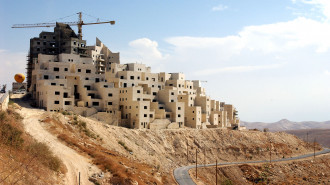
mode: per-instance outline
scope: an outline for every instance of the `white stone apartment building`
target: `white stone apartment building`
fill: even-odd
[[[32,59],[31,81],[29,90],[32,94],[37,106],[49,111],[71,111],[86,116],[93,116],[110,124],[131,128],[144,129],[181,128],[185,127],[198,128],[216,128],[239,127],[239,121],[236,110],[233,106],[214,100],[207,96],[199,81],[190,81],[185,79],[185,75],[181,73],[152,73],[151,68],[141,64],[130,63],[126,64],[120,64],[119,53],[113,53],[97,38],[95,46],[86,46],[86,41],[77,39],[70,27],[66,25],[60,24],[51,32],[42,32],[38,38],[31,39],[31,50],[37,50],[38,45],[33,42],[39,42],[45,35],[53,38],[49,41],[42,41],[46,46],[50,44],[56,48],[60,46],[66,46],[64,50],[56,50],[60,52],[42,53],[35,54]],[[61,40],[58,36],[66,38]],[[69,35],[62,35],[69,32]]]

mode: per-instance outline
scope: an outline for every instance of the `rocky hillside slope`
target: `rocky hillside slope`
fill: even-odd
[[[33,109],[25,103],[21,101],[16,101],[24,107],[15,110],[24,117],[22,120],[30,135],[39,140],[46,139],[45,144],[49,145],[51,150],[62,160],[68,171],[65,175],[64,182],[72,182],[76,180],[80,170],[82,181],[97,184],[174,184],[175,182],[172,175],[173,169],[182,166],[195,163],[196,149],[199,163],[214,163],[216,160],[221,161],[240,161],[268,159],[269,154],[268,150],[271,146],[273,153],[273,158],[279,158],[293,156],[305,153],[312,152],[313,148],[306,143],[295,136],[281,132],[276,133],[253,131],[233,131],[225,129],[207,129],[203,130],[189,129],[163,130],[135,130],[113,126],[94,120],[65,112],[59,113],[52,113],[37,109]],[[70,164],[72,158],[81,160]],[[104,172],[99,173],[96,167]],[[75,157],[70,156],[71,152]],[[60,146],[59,150],[56,146]]]
[[[303,129],[299,130],[286,130],[287,133],[295,135],[303,140],[307,142],[307,141],[311,143],[312,142],[313,142],[315,138],[315,141],[320,144],[324,147],[330,148],[330,129]],[[308,137],[307,135],[308,133]]]
[[[120,174],[116,174],[111,178],[118,177],[119,178],[130,177],[129,183],[136,182],[140,184],[147,184],[150,182],[158,184],[163,184],[174,183],[172,176],[172,170],[177,167],[194,163],[197,149],[198,155],[197,155],[199,163],[214,163],[216,160],[221,161],[241,161],[267,159],[269,155],[268,150],[270,146],[273,151],[273,158],[279,158],[293,156],[305,153],[312,152],[312,148],[303,141],[292,135],[281,132],[276,133],[253,131],[233,131],[225,129],[207,129],[203,130],[189,129],[163,130],[135,130],[113,126],[80,116],[44,113],[44,121],[53,125],[49,129],[66,143],[81,152],[91,155],[90,151],[86,150],[79,143],[97,150],[103,151],[110,154],[102,157],[111,159],[113,163],[111,165],[117,166],[117,170],[121,167],[126,170],[120,170]],[[80,123],[84,123],[85,127],[88,131],[82,131],[89,134],[87,141],[73,133],[79,128]],[[115,169],[108,168],[112,173],[116,173]],[[110,157],[114,155],[121,158]],[[109,182],[115,182],[110,178]],[[95,157],[93,161],[97,163]],[[138,174],[142,170],[143,173]]]
[[[218,167],[218,179],[217,177],[218,184],[307,184],[305,185],[314,184],[330,184],[330,154],[318,157],[314,160],[313,158],[297,161],[283,162],[269,164],[249,164],[226,166],[222,167]],[[190,170],[190,173],[194,180],[198,185],[215,184],[216,179],[215,174],[216,170],[214,166],[211,168],[198,168],[198,177],[196,180],[194,169]]]

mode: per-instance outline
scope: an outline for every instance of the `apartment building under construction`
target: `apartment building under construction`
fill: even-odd
[[[119,53],[113,53],[97,38],[95,46],[87,46],[85,40],[80,39],[68,25],[57,23],[54,32],[41,32],[39,36],[30,40],[30,48],[27,71],[28,87],[37,106],[49,111],[59,111],[64,110],[87,116],[92,116],[109,124],[134,128],[146,128],[153,129],[190,127],[195,128],[215,128],[240,127],[236,109],[232,106],[219,101],[213,100],[205,94],[205,89],[201,87],[200,81],[194,80],[186,80],[183,73],[152,73],[151,68],[143,64],[130,63],[126,64],[120,64]]]

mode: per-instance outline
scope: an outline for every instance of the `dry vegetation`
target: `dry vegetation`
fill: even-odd
[[[284,162],[260,164],[252,164],[235,165],[222,167],[218,167],[218,184],[264,184],[330,184],[330,155],[323,155],[325,156],[317,157],[314,161],[312,158],[298,161]],[[215,167],[209,168],[198,168],[198,180],[195,179],[195,170],[190,170],[190,173],[194,180],[198,185],[207,184],[215,184],[216,177],[215,176]]]
[[[59,175],[65,172],[65,168],[59,159],[53,155],[53,154],[45,144],[34,141],[30,136],[25,133],[21,123],[22,117],[11,108],[6,111],[0,112],[0,167],[0,184],[57,184]]]
[[[136,184],[134,183],[143,184],[157,184],[170,183],[166,181],[166,177],[162,177],[157,173],[158,169],[148,164],[140,163],[123,156],[118,153],[107,149],[102,146],[102,138],[92,132],[87,128],[86,123],[80,119],[75,115],[66,115],[66,121],[61,119],[65,118],[60,114],[52,115],[46,112],[44,120],[42,120],[51,132],[56,135],[62,141],[82,154],[92,158],[93,163],[105,172],[110,172],[103,178],[90,177],[90,180],[96,184]],[[123,142],[119,141],[117,143],[126,150],[131,151]]]
[[[83,168],[86,170],[83,177],[86,179],[85,185],[88,180],[96,184],[174,184],[175,182],[172,175],[173,169],[177,167],[195,163],[195,151],[198,150],[198,161],[208,163],[213,163],[217,160],[222,162],[256,160],[261,160],[268,159],[268,155],[269,147],[272,147],[273,155],[272,159],[294,156],[314,151],[312,147],[303,141],[292,135],[281,132],[275,133],[255,131],[232,131],[224,129],[207,129],[203,130],[189,129],[161,130],[136,130],[113,126],[69,113],[68,112],[56,113],[45,112],[37,109],[31,109],[27,106],[18,112],[28,117],[28,120],[24,119],[25,126],[29,129],[29,133],[41,140],[40,136],[47,136],[50,145],[55,142],[57,147],[52,149],[58,156],[59,152],[58,147],[62,150],[68,151],[73,149],[76,150],[65,154],[69,155],[73,155],[82,160],[88,158],[85,162],[97,165],[104,173],[100,173],[93,169],[89,174],[89,165],[78,165],[78,168]],[[47,175],[31,174],[33,178],[41,177],[47,180],[47,184],[53,184],[53,179],[49,174],[55,173],[50,166],[56,166],[46,160],[46,156],[41,156],[39,160],[33,160],[44,167],[37,169],[32,173],[37,173],[40,170]],[[44,150],[42,146],[37,146],[35,150],[31,150],[29,146],[33,146],[33,142],[29,143],[23,136],[24,141],[21,149],[34,156],[37,150]],[[76,175],[76,166],[70,166],[70,159],[62,158],[63,162],[67,166],[69,175],[73,183]],[[225,183],[231,183],[231,178],[223,178]],[[43,133],[39,135],[33,133],[42,131]],[[16,145],[21,145],[18,138]],[[17,116],[19,120],[19,114],[13,113]],[[51,134],[54,139],[49,139]],[[63,147],[57,144],[67,145]],[[22,132],[22,136],[27,135]],[[46,173],[46,169],[51,173]],[[97,174],[91,175],[96,172]]]
[[[195,161],[195,150],[198,149],[198,161],[204,162],[204,147],[206,152],[205,163],[214,163],[216,159],[224,161],[240,161],[268,159],[268,149],[272,141],[273,158],[280,158],[293,156],[314,151],[307,144],[296,137],[282,132],[274,133],[255,131],[231,131],[223,129],[217,129],[197,130],[193,129],[165,130],[135,130],[112,126],[103,123],[79,116],[55,113],[55,114],[45,113],[43,121],[50,131],[69,146],[91,158],[96,165],[105,172],[110,172],[109,178],[97,179],[97,183],[126,184],[134,184],[135,181],[141,184],[171,184],[175,183],[172,176],[172,170],[177,167],[194,163]],[[189,162],[187,162],[187,141],[188,143]]]

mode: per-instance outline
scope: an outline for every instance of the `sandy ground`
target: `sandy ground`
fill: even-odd
[[[54,153],[54,154],[60,158],[67,169],[67,172],[63,180],[63,184],[68,185],[78,184],[79,172],[81,177],[80,181],[82,185],[93,184],[88,179],[91,175],[100,171],[97,167],[90,162],[90,160],[76,152],[76,151],[68,147],[62,143],[54,136],[50,133],[43,127],[41,122],[39,121],[42,115],[46,112],[40,109],[27,108],[22,107],[22,109],[16,111],[24,118],[23,122],[26,132],[32,136],[35,139],[40,142],[46,143]],[[20,101],[19,104],[23,104]]]

